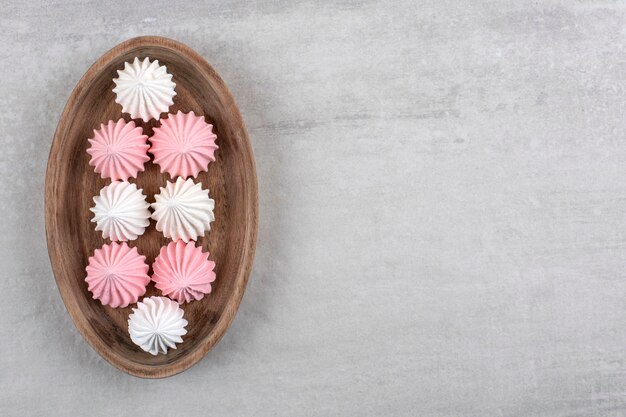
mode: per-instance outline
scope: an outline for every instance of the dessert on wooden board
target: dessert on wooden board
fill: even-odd
[[[94,168],[95,172],[100,174],[102,178],[109,178],[113,180],[127,180],[131,178],[135,178],[140,171],[144,171],[144,164],[150,160],[147,152],[150,147],[147,143],[148,136],[143,134],[142,128],[136,126],[134,121],[126,122],[123,118],[116,121],[110,120],[106,125],[102,123],[99,129],[94,129],[93,138],[88,139],[90,146],[86,152],[91,156],[90,163]]]
[[[138,189],[136,184],[125,181],[113,181],[112,183],[102,188],[98,196],[93,197],[95,206],[89,209],[95,214],[92,220],[96,225],[95,231],[101,231],[103,238],[113,241],[131,241],[142,235],[149,224],[150,213],[148,203],[142,189]]]
[[[195,242],[191,241],[187,243],[179,240],[161,248],[160,253],[154,261],[152,279],[159,290],[165,295],[181,303],[199,300],[211,292],[211,284],[215,279],[215,262],[208,260],[209,254],[202,251],[201,247],[196,247]]]
[[[102,188],[98,196],[94,197],[95,206],[89,209],[95,214],[92,220],[105,239],[109,239],[113,242],[95,250],[86,268],[87,276],[85,280],[94,298],[114,308],[127,306],[138,302],[150,280],[146,258],[123,242],[135,240],[150,226],[150,217],[156,221],[155,228],[173,241],[162,248],[153,265],[152,280],[165,297],[149,297],[139,302],[128,319],[130,340],[152,355],[165,354],[178,343],[182,343],[187,323],[179,304],[200,300],[211,291],[211,283],[216,280],[215,265],[194,241],[210,230],[210,224],[214,219],[215,201],[209,197],[209,191],[193,181],[200,171],[206,171],[210,162],[215,161],[216,136],[203,116],[179,111],[162,119],[149,138],[134,121],[112,120],[94,130],[87,153],[91,156],[90,163],[98,175],[115,180]],[[132,63],[126,62],[114,82],[117,103],[122,106],[122,111],[142,120],[160,119],[161,114],[168,111],[176,94],[174,82],[166,67],[146,57],[142,62],[137,56]],[[148,148],[161,170],[177,180],[167,182],[154,197],[156,201],[150,205],[136,184],[126,181],[137,176],[149,159]]]
[[[214,153],[219,148],[215,143],[217,137],[212,130],[212,125],[208,124],[203,116],[196,116],[194,112],[184,113],[179,111],[175,114],[171,114],[160,120],[160,126],[154,129],[154,134],[150,139],[151,144],[150,151],[154,156],[154,163],[159,164],[161,172],[166,172],[173,178],[180,176],[184,178],[196,177],[200,171],[206,171],[210,162],[215,161]]]
[[[194,183],[192,179],[184,180],[179,176],[174,183],[168,181],[165,187],[161,187],[160,192],[154,196],[155,202],[150,205],[153,210],[152,219],[156,220],[156,229],[163,233],[165,237],[186,242],[195,240],[211,228],[211,222],[215,220],[214,213],[215,201],[209,197],[209,190],[203,189],[200,183]]]
[[[242,300],[252,268],[258,229],[258,188],[253,152],[241,113],[233,96],[217,71],[201,56],[186,45],[168,38],[143,36],[124,41],[103,54],[85,73],[71,93],[60,117],[48,158],[45,186],[45,217],[47,245],[54,277],[68,313],[85,341],[105,360],[120,370],[143,378],[163,378],[182,372],[197,363],[218,343],[233,321]],[[210,223],[211,230],[191,241],[215,264],[216,279],[211,284],[211,292],[200,299],[180,304],[188,323],[182,344],[164,354],[151,355],[135,344],[130,337],[128,322],[134,303],[126,307],[113,308],[94,298],[85,281],[87,264],[97,249],[114,242],[95,229],[93,196],[99,196],[101,189],[116,180],[101,176],[89,162],[93,158],[87,151],[95,129],[122,119],[128,124],[132,121],[149,138],[163,121],[179,111],[186,115],[192,111],[210,125],[219,145],[208,168],[189,178],[210,192],[215,220]],[[135,57],[164,65],[175,86],[174,103],[157,117],[146,120],[131,117],[116,100],[114,79],[125,66],[125,62],[133,63]],[[153,203],[162,186],[177,180],[152,161],[153,155],[148,149],[147,156],[151,158],[135,176],[123,179],[141,189],[147,203]],[[127,245],[146,258],[149,276],[154,275],[152,266],[161,249],[175,240],[156,230],[156,221],[149,220],[149,224],[136,239],[127,241]],[[142,298],[164,295],[154,282],[149,282]]]
[[[188,323],[183,317],[184,313],[177,302],[165,297],[154,297],[146,297],[133,308],[133,313],[129,315],[128,324],[130,336],[134,343],[138,345],[141,349],[153,355],[161,354],[166,354],[169,349],[176,349],[176,344],[183,342],[182,336],[187,333],[186,327]]]
[[[149,267],[146,261],[146,257],[139,254],[137,248],[131,248],[125,243],[112,242],[111,244],[105,244],[101,249],[96,249],[93,256],[89,258],[89,262],[86,268],[87,276],[85,280],[88,285],[88,290],[93,294],[93,298],[101,301],[103,305],[108,305],[114,308],[125,307],[138,301],[139,297],[145,294],[147,285],[151,281],[148,272]]]
[[[141,119],[146,122],[152,119],[159,120],[161,113],[167,112],[173,103],[173,99],[176,94],[175,89],[175,84],[172,80],[173,75],[168,73],[166,67],[159,65],[158,60],[152,61],[147,57],[141,62],[137,56],[132,62],[125,62],[123,70],[117,70],[118,76],[113,81],[117,86],[112,90],[116,95],[116,102],[122,106],[122,111],[129,114],[134,119]]]

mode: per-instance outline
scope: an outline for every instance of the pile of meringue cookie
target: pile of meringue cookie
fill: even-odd
[[[90,209],[94,214],[92,221],[105,239],[111,239],[111,244],[105,244],[89,258],[85,280],[94,299],[113,308],[121,308],[137,303],[128,321],[130,337],[140,348],[153,355],[175,348],[187,331],[180,304],[199,300],[211,292],[211,284],[215,279],[215,263],[208,259],[209,255],[194,244],[196,240],[210,230],[210,224],[214,219],[214,202],[209,196],[209,192],[193,180],[200,171],[206,171],[218,147],[215,143],[216,136],[203,116],[196,116],[193,112],[170,114],[160,119],[161,113],[167,113],[172,104],[176,86],[165,66],[160,66],[157,60],[135,58],[132,63],[127,62],[114,81],[116,101],[131,118],[147,122],[151,119],[161,120],[150,139],[134,121],[126,122],[123,118],[103,124],[94,131],[87,151],[91,158],[89,163],[102,178],[110,178],[112,182],[100,190],[99,196],[94,197],[95,206]],[[144,256],[126,243],[143,234],[150,223],[150,217],[156,221],[156,229],[172,241],[161,249],[152,266],[153,276],[148,275],[149,267]],[[148,152],[153,155],[153,161],[174,180],[167,182],[154,197],[155,203],[149,204],[142,190],[128,180],[136,177],[150,159]],[[143,296],[150,281],[154,281],[156,287],[164,296],[138,299]]]

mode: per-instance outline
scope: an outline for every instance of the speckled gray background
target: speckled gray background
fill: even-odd
[[[0,3],[0,213],[0,269],[2,296],[0,303],[0,416],[247,416],[626,416],[626,22],[624,1],[473,1],[195,2],[99,1]],[[123,374],[106,363],[83,341],[66,313],[52,277],[44,239],[43,188],[47,155],[58,117],[74,85],[93,61],[118,42],[141,34],[160,34],[185,42],[212,63],[232,89],[246,120],[256,156],[260,189],[260,235],[254,270],[238,316],[220,344],[198,366],[167,380],[142,380]]]

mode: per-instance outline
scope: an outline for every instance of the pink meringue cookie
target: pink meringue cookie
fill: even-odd
[[[203,116],[196,116],[193,111],[186,114],[179,111],[175,114],[169,114],[166,119],[161,119],[161,126],[154,129],[154,135],[149,139],[152,144],[150,151],[154,156],[154,162],[160,165],[161,171],[169,173],[172,178],[179,176],[186,178],[190,176],[196,177],[200,171],[206,171],[210,162],[215,160],[214,152],[219,148],[215,143],[217,137],[212,130],[212,125],[206,123]]]
[[[163,294],[181,303],[200,299],[211,292],[211,284],[216,277],[214,270],[216,264],[208,259],[209,254],[202,252],[202,247],[196,247],[194,242],[185,243],[179,240],[178,242],[172,242],[161,248],[160,253],[153,264],[153,274],[152,279]]]
[[[95,167],[95,172],[101,174],[101,178],[110,178],[114,180],[126,180],[132,177],[136,177],[139,171],[144,171],[144,163],[150,160],[147,154],[149,147],[146,141],[148,137],[142,133],[142,128],[136,126],[134,121],[127,122],[123,119],[119,119],[116,123],[112,120],[106,124],[101,124],[100,129],[94,129],[92,138],[88,139],[90,146],[86,151],[91,157],[89,164]]]
[[[86,268],[87,276],[85,280],[88,285],[88,290],[93,293],[93,298],[101,301],[103,305],[108,305],[115,308],[127,306],[138,301],[139,297],[145,294],[147,285],[150,281],[148,274],[148,266],[145,261],[146,257],[139,254],[137,248],[130,248],[125,242],[121,244],[115,243],[106,244],[100,249],[96,249],[93,256],[89,258],[89,263]]]

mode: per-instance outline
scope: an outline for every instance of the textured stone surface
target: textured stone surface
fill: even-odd
[[[80,2],[2,2],[0,18],[0,142],[0,213],[0,263],[3,297],[0,307],[0,416],[100,416],[144,414],[200,416],[314,416],[622,416],[626,414],[626,266],[625,3],[620,1],[403,1],[153,2]],[[220,344],[198,365],[177,377],[155,381],[135,379],[109,366],[83,341],[65,311],[51,274],[45,245],[42,196],[47,155],[58,117],[74,85],[92,62],[116,43],[140,34],[159,34],[180,40],[200,52],[223,75],[239,103],[250,132],[259,168],[261,227],[255,269],[237,319]]]

